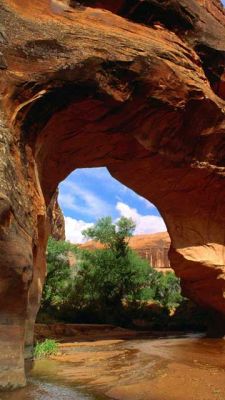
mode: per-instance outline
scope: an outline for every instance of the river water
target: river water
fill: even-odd
[[[37,362],[31,377],[29,377],[27,387],[13,391],[2,393],[0,393],[0,399],[3,400],[105,400],[106,398],[104,395],[93,393],[82,385],[80,384],[76,384],[76,377],[73,384],[71,381],[69,385],[64,379],[59,379],[58,375],[60,371],[60,362],[52,361],[37,361]],[[54,374],[57,370],[57,375]]]
[[[61,349],[61,354],[49,360],[40,360],[36,362],[27,387],[16,391],[0,394],[0,400],[103,400],[107,399],[130,400],[225,400],[225,340],[206,339],[197,334],[187,336],[172,336],[143,339],[121,340],[96,340],[91,342],[65,343]]]

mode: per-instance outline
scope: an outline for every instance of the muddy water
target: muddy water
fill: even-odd
[[[8,392],[0,393],[0,400],[105,400],[107,397],[102,394],[93,393],[82,385],[76,384],[76,377],[74,377],[74,381],[69,384],[64,379],[60,379],[60,362],[48,360],[49,361],[38,361],[31,376],[29,377],[27,387]]]
[[[197,335],[192,335],[188,337],[175,337],[171,336],[155,338],[128,340],[96,340],[91,342],[69,343],[64,343],[61,348],[61,354],[50,360],[41,360],[36,362],[28,387],[15,392],[0,395],[0,400],[101,400],[109,398],[123,400],[225,400],[225,340],[205,339]]]
[[[42,381],[38,381],[34,379],[30,381],[28,386],[26,388],[14,391],[15,392],[0,395],[0,398],[6,400],[6,399],[15,400],[60,400],[99,400],[103,397],[93,395],[90,393],[86,393],[83,389],[79,389],[75,387],[68,387],[63,384],[59,385],[55,382]]]

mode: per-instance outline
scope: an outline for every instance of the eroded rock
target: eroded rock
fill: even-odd
[[[65,234],[65,223],[63,214],[60,207],[58,203],[58,189],[53,196],[50,203],[48,207],[48,211],[47,212],[50,223],[50,233],[52,237],[56,240],[64,240],[66,239]]]
[[[0,387],[24,385],[23,356],[23,344],[25,340],[29,355],[32,349],[33,327],[40,300],[45,273],[45,251],[49,228],[47,211],[59,183],[75,168],[107,166],[113,176],[156,205],[164,218],[171,238],[170,262],[182,282],[184,293],[199,304],[215,311],[217,315],[225,316],[225,264],[224,249],[225,225],[224,176],[225,144],[224,60],[225,14],[220,2],[215,0],[121,1],[97,1],[91,4],[104,9],[87,7],[86,2],[80,1],[82,7],[70,7],[66,1],[24,0],[0,0],[0,30],[8,41],[0,39],[0,51],[7,68],[0,69],[0,189],[3,213],[0,219],[0,291],[0,326],[1,340],[0,363]]]

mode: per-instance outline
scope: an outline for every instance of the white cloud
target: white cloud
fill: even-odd
[[[120,215],[128,218],[132,218],[136,224],[136,228],[134,234],[143,234],[152,233],[163,232],[167,230],[162,217],[153,215],[147,215],[147,216],[139,214],[135,208],[131,208],[126,204],[122,202],[117,202],[116,208]],[[65,223],[66,239],[73,243],[81,243],[86,240],[83,236],[81,232],[89,227],[93,226],[94,223],[88,223],[82,220],[78,220],[70,217],[65,217]]]
[[[66,240],[67,240],[73,243],[81,243],[85,241],[85,240],[81,232],[85,229],[89,228],[89,227],[93,226],[93,223],[88,223],[82,220],[77,220],[70,217],[65,217],[65,226]]]
[[[117,210],[119,211],[120,215],[128,218],[132,218],[133,220],[136,224],[136,228],[134,232],[134,234],[141,234],[154,233],[166,231],[167,229],[163,220],[162,217],[153,215],[147,215],[147,216],[139,214],[137,210],[134,208],[129,207],[128,205],[122,202],[117,202],[116,207]]]
[[[111,214],[111,208],[109,204],[96,195],[91,191],[83,187],[81,187],[75,183],[68,180],[63,182],[60,186],[59,197],[59,203],[62,208],[63,209],[67,208],[71,211],[75,211],[86,216],[90,216],[94,218],[99,218],[103,215]]]

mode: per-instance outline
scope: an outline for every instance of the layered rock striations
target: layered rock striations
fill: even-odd
[[[157,0],[135,1],[121,0],[84,2],[51,0],[0,0],[0,251],[0,387],[24,385],[24,341],[29,354],[32,347],[33,326],[41,295],[45,274],[45,249],[49,231],[48,209],[60,181],[76,168],[106,166],[113,176],[155,204],[164,218],[171,240],[169,255],[171,265],[181,279],[184,293],[196,302],[212,310],[218,317],[224,334],[225,298],[225,259],[224,255],[225,231],[225,169],[225,103],[224,99],[225,33],[225,15],[221,2],[214,0],[168,0],[164,2]]]
[[[147,260],[152,267],[161,272],[167,272],[171,270],[170,263],[168,257],[168,252],[170,245],[170,240],[169,236],[167,232],[163,232],[161,233],[139,235],[135,236],[130,239],[130,247],[139,254],[142,258]]]

